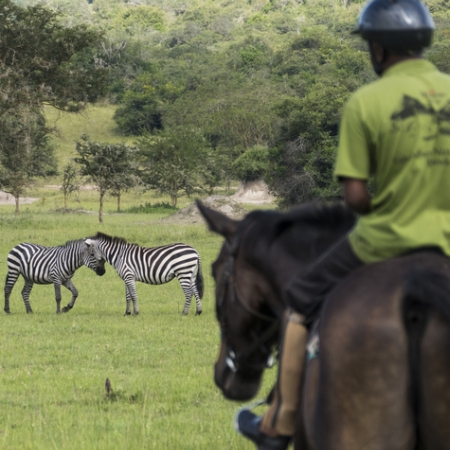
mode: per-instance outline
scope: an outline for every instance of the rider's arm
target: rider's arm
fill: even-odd
[[[344,108],[340,129],[339,145],[335,164],[334,173],[335,178],[343,183],[344,199],[347,206],[357,213],[363,215],[369,213],[371,209],[371,196],[367,186],[367,182],[373,174],[373,144],[374,139],[373,132],[367,121],[366,114],[363,114],[364,110],[364,105],[356,92],[350,98]]]
[[[349,178],[343,178],[344,195],[344,199],[347,206],[354,211],[359,214],[363,215],[369,213],[371,209],[371,196],[368,190],[366,181],[357,179]]]

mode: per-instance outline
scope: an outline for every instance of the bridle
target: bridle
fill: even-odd
[[[220,289],[217,304],[218,317],[221,327],[221,338],[226,344],[226,355],[225,362],[228,368],[235,374],[237,371],[246,369],[259,372],[268,367],[272,367],[274,363],[271,345],[267,345],[278,332],[280,327],[280,318],[267,315],[253,309],[244,301],[238,293],[238,289],[235,276],[235,261],[239,245],[239,241],[236,237],[230,245],[227,241],[224,245],[228,246],[229,256],[223,274],[219,283]],[[233,350],[228,343],[229,339],[227,338],[228,322],[225,314],[223,314],[223,308],[229,289],[231,289],[231,301],[237,303],[251,315],[263,321],[270,323],[270,326],[260,335],[255,334],[253,342],[246,348],[239,352]],[[250,357],[258,350],[267,354],[267,360],[262,364],[253,364],[249,362]]]

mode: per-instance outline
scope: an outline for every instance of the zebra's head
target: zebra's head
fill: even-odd
[[[99,251],[95,245],[95,241],[87,237],[84,241],[85,245],[86,243],[87,249],[83,261],[85,266],[95,271],[97,275],[101,276],[105,274],[105,260],[101,255]]]

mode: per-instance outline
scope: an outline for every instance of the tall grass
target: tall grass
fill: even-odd
[[[66,314],[56,315],[53,286],[34,286],[30,299],[34,314],[26,315],[20,292],[23,282],[18,282],[11,295],[11,315],[1,315],[0,390],[0,449],[7,449],[197,449],[253,449],[252,445],[233,431],[232,421],[238,405],[225,400],[213,383],[213,367],[219,343],[219,331],[214,312],[214,287],[209,268],[221,245],[221,239],[209,233],[203,225],[160,225],[155,222],[162,214],[115,214],[111,211],[100,228],[96,214],[81,213],[65,214],[51,212],[50,205],[59,196],[51,193],[28,207],[17,217],[6,206],[0,207],[0,278],[5,279],[7,252],[19,242],[30,241],[47,245],[57,245],[69,240],[91,235],[98,230],[148,246],[178,241],[187,243],[198,249],[202,258],[206,287],[203,302],[203,315],[196,317],[194,304],[188,317],[180,316],[185,299],[177,280],[161,286],[137,284],[140,310],[140,316],[125,316],[125,286],[109,265],[103,278],[83,266],[75,273],[74,282],[80,293],[73,310]],[[267,393],[275,377],[275,370],[266,375],[261,397]],[[111,379],[112,393],[106,397],[104,386],[106,378]],[[70,292],[63,290],[63,306],[70,300]],[[82,197],[83,208],[89,208],[87,199]]]

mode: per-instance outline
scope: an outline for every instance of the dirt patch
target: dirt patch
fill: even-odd
[[[5,192],[1,191],[0,192],[0,205],[15,205],[15,200],[14,196]],[[20,197],[19,199],[19,203],[20,205],[29,204],[39,200],[38,198]]]
[[[210,208],[218,211],[234,219],[241,219],[248,211],[243,208],[235,201],[229,197],[215,195],[202,200],[203,204]],[[194,203],[165,218],[158,221],[159,223],[172,224],[206,224],[195,203]]]
[[[268,204],[273,203],[275,199],[269,192],[268,186],[261,180],[256,181],[241,183],[238,188],[235,194],[231,196],[232,199],[240,203],[255,204]]]

